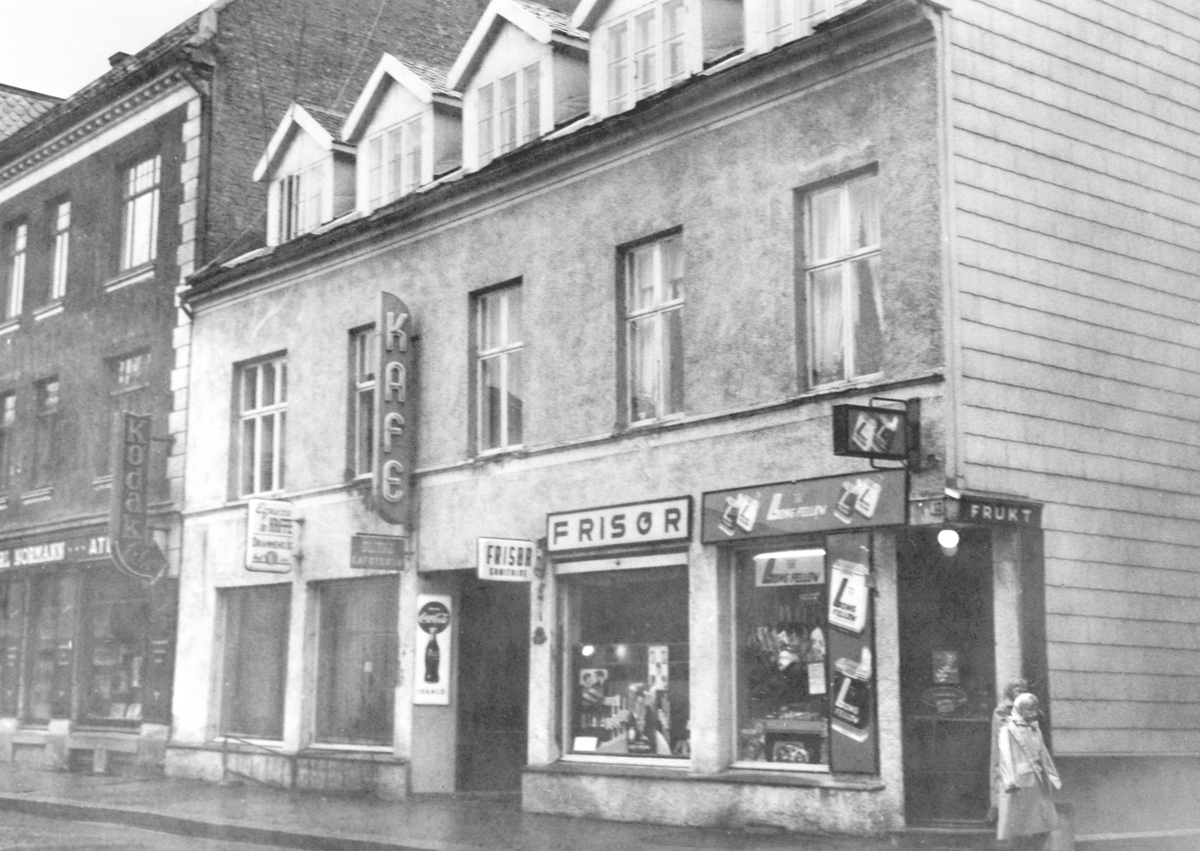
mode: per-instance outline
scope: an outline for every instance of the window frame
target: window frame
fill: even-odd
[[[673,86],[687,77],[686,39],[686,5],[684,0],[654,0],[607,22],[605,29],[605,99],[610,115],[630,108],[642,99]]]
[[[806,381],[809,388],[828,387],[864,380],[882,374],[882,339],[879,355],[881,362],[880,369],[860,373],[857,362],[859,335],[855,303],[856,287],[852,267],[857,263],[874,261],[877,269],[882,264],[882,205],[881,188],[876,168],[870,167],[802,189],[801,209],[803,221],[803,287],[806,326],[805,331]],[[835,269],[840,270],[841,290],[840,296],[841,376],[823,381],[817,375],[818,353],[817,313],[818,307],[814,292],[814,276]],[[848,240],[851,218],[850,199],[851,187],[868,182],[873,183],[874,211],[873,229],[878,241],[858,248],[852,247]],[[814,210],[815,199],[829,196],[832,192],[838,194],[838,223],[840,248],[833,255],[817,258],[815,230],[818,218]],[[881,336],[885,327],[879,276],[877,270],[873,293]]]
[[[153,366],[150,349],[145,348],[106,359],[105,364],[107,382],[106,421],[102,430],[103,440],[99,448],[98,477],[112,476],[113,435],[121,427],[116,424],[118,415],[127,412],[142,415],[150,414],[149,400],[152,383],[150,375]],[[136,365],[136,369],[125,369],[126,379],[122,377],[122,368],[124,364]]]
[[[327,160],[321,159],[294,172],[277,178],[273,183],[278,215],[276,237],[280,245],[316,229],[324,222],[325,190]]]
[[[161,211],[162,163],[161,152],[141,158],[123,169],[121,185],[122,216],[119,271],[123,273],[151,265],[157,261]]]
[[[238,364],[235,369],[233,409],[235,421],[234,448],[235,456],[233,466],[235,496],[240,499],[279,493],[285,489],[286,464],[287,366],[287,353],[282,352]],[[264,487],[263,433],[267,422],[271,423],[270,487]],[[259,404],[265,382],[264,369],[270,366],[274,375],[274,400],[268,404]],[[255,370],[254,406],[246,407],[246,376],[250,370]],[[247,447],[246,442],[247,426],[252,426],[254,437],[253,444],[249,451],[253,467],[247,488]]]
[[[493,160],[539,138],[542,132],[541,124],[542,60],[538,59],[476,88],[476,122],[478,167],[483,167]]]
[[[365,480],[373,478],[375,445],[375,398],[378,375],[378,340],[376,327],[373,323],[350,330],[349,339],[349,372],[348,391],[350,395],[348,434],[348,470],[352,480]]]
[[[69,198],[62,198],[51,205],[53,224],[52,236],[51,277],[49,296],[48,301],[52,303],[65,298],[70,258],[70,244],[72,204]]]
[[[472,294],[473,341],[472,360],[475,439],[473,443],[476,454],[481,456],[516,451],[524,446],[525,425],[524,366],[525,339],[525,295],[522,281],[517,279]],[[488,417],[491,407],[487,400],[488,392],[485,377],[489,362],[500,363],[500,378],[498,394],[505,402],[499,414],[500,422],[499,443],[487,446],[489,434]],[[494,346],[485,346],[488,305],[494,302],[500,306],[499,323],[500,339]],[[519,379],[516,397],[521,403],[515,424],[520,439],[512,440],[514,425],[511,405],[506,401],[513,395],[510,377],[514,359],[518,363]],[[519,339],[510,339],[512,320],[512,298],[513,293],[517,295],[520,314],[517,318]]]
[[[292,617],[292,586],[289,582],[224,588],[218,589],[221,617],[221,688],[218,727],[220,737],[235,737],[266,741],[281,741],[283,735],[290,642],[288,638]],[[271,691],[263,696],[273,717],[271,729],[241,729],[245,719],[232,717],[239,708],[246,710],[245,690],[236,687],[242,683],[241,666],[248,661],[273,661],[272,671],[279,678]],[[282,617],[282,629],[263,629],[263,615],[246,617],[251,603],[260,603],[255,608],[261,612],[261,599],[255,602],[254,595],[273,597],[269,602],[277,606]],[[253,642],[253,649],[243,653],[243,628],[258,621],[263,636],[276,642],[273,646],[264,647],[264,642]],[[278,651],[279,659],[265,660],[267,650]],[[249,681],[262,683],[263,677],[250,676]],[[230,670],[235,664],[239,665],[237,671]]]
[[[424,146],[425,114],[417,114],[378,130],[366,139],[367,151],[366,194],[369,209],[381,207],[417,190],[424,183]]]
[[[0,392],[0,493],[8,493],[14,490],[19,470],[17,462],[18,457],[16,441],[17,437],[16,423],[17,393],[14,388]]]
[[[622,247],[619,251],[619,326],[621,330],[621,419],[628,427],[638,427],[656,424],[683,416],[686,410],[684,394],[682,312],[685,304],[686,260],[682,229],[677,228]],[[657,360],[657,388],[652,400],[655,416],[638,416],[639,406],[636,399],[640,385],[637,363],[637,326],[648,320],[654,329],[654,343],[650,346]],[[633,288],[635,283],[637,258],[643,256],[650,252],[653,274],[654,303],[638,308]],[[664,246],[673,245],[680,268],[679,278],[664,278]],[[668,347],[670,314],[676,314],[679,331],[678,349]],[[664,299],[658,297],[672,286],[671,281],[677,281],[678,297]]]
[[[61,384],[59,376],[55,375],[34,382],[35,410],[35,427],[31,459],[30,484],[34,490],[52,486],[60,442],[61,406]]]
[[[22,218],[12,221],[5,230],[6,264],[6,288],[4,321],[18,320],[21,316],[24,306],[24,295],[27,277],[29,223],[27,219]]]

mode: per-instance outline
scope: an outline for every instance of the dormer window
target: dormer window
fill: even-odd
[[[370,206],[374,208],[390,202],[405,194],[412,192],[421,185],[423,124],[421,115],[388,128],[369,137],[366,142],[367,187]]]
[[[273,190],[276,194],[279,213],[279,242],[285,242],[313,230],[322,222],[323,186],[325,179],[324,163],[318,163],[296,174],[286,176],[274,182]]]
[[[610,112],[619,112],[631,106],[633,102],[681,80],[686,74],[684,51],[683,0],[667,0],[641,8],[632,14],[616,20],[608,26],[608,98]]]
[[[811,34],[815,26],[827,19],[863,2],[865,0],[758,0],[758,4],[748,7],[748,44],[751,49],[772,49],[785,43]]]
[[[477,98],[479,159],[481,165],[538,137],[540,129],[540,62],[534,62],[515,72],[479,88]]]
[[[318,108],[291,104],[254,171],[254,180],[269,183],[267,226],[268,245],[278,245],[313,231],[350,211],[354,203],[354,148],[334,138],[345,117]]]

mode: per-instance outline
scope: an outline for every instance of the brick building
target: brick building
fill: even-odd
[[[183,462],[188,416],[189,317],[176,298],[184,278],[205,263],[263,238],[267,193],[242,179],[260,155],[278,115],[292,98],[353,96],[385,49],[409,41],[422,48],[411,21],[452,41],[473,21],[473,5],[413,4],[411,17],[378,18],[378,3],[361,0],[220,0],[136,53],[114,55],[109,72],[61,102],[0,89],[0,278],[5,303],[0,326],[0,673],[0,759],[53,767],[90,766],[98,770],[160,763],[171,720]],[[125,571],[117,567],[108,533],[114,492],[145,481],[146,493]],[[119,476],[113,448],[126,412],[150,418],[143,479]]]

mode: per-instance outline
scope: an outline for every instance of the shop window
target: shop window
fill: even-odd
[[[24,579],[9,579],[0,582],[0,717],[16,717],[19,711],[20,663],[25,623],[24,616],[24,606],[26,583]]]
[[[27,686],[25,702],[25,718],[35,723],[46,723],[50,718],[68,718],[71,710],[73,642],[75,637],[77,580],[73,574],[49,574],[34,577],[30,582],[29,635],[30,652],[27,657]]]
[[[111,472],[114,449],[112,445],[113,429],[117,428],[120,415],[126,412],[141,415],[149,414],[150,388],[150,352],[140,352],[108,360],[106,366],[108,377],[108,414],[101,430],[101,442],[97,448],[98,458],[98,475],[107,475]]]
[[[577,755],[652,758],[682,758],[690,755],[689,704],[688,578],[686,565],[678,567],[575,573],[564,576],[570,627],[567,693],[569,697],[568,752]]]
[[[396,684],[398,638],[397,634],[398,580],[393,576],[320,583],[318,587],[320,615],[316,708],[316,739],[324,743],[388,745],[392,742],[394,688]]]
[[[273,585],[221,591],[224,608],[221,734],[275,740],[282,738],[291,591],[291,585]]]
[[[625,251],[623,265],[625,286],[628,405],[629,421],[634,423],[654,421],[683,412],[683,357],[682,346],[683,258],[682,235],[677,234]]]
[[[32,471],[31,481],[34,488],[42,488],[51,485],[53,467],[58,457],[60,412],[59,405],[59,381],[56,377],[39,382],[35,386],[36,410],[36,425],[33,444]]]
[[[65,297],[70,250],[71,201],[61,201],[54,206],[53,255],[49,301],[60,300]]]
[[[810,194],[805,197],[806,240],[805,280],[809,319],[809,382],[815,386],[844,381],[881,372],[885,321],[880,288],[880,218],[877,177],[872,173]]]
[[[239,445],[237,478],[239,496],[247,496],[281,490],[284,486],[284,450],[286,431],[287,365],[285,356],[242,366],[238,372]]]
[[[771,768],[868,773],[878,770],[875,725],[873,615],[871,611],[869,536],[858,534],[829,536],[819,543],[737,554],[734,574],[736,655],[735,659],[736,761]]]
[[[479,452],[485,452],[519,446],[523,441],[523,302],[521,286],[517,285],[493,290],[477,296],[475,307],[477,330],[477,360],[476,367]]]
[[[352,418],[351,429],[351,464],[354,478],[372,476],[374,459],[374,443],[375,391],[378,356],[378,339],[374,326],[351,331],[351,392],[352,396],[351,413]]]
[[[123,185],[123,231],[120,270],[126,271],[156,260],[161,172],[161,156],[154,156],[132,166],[125,171]]]
[[[96,569],[87,575],[83,601],[85,626],[86,650],[81,657],[82,675],[81,680],[85,687],[83,712],[84,720],[103,723],[141,721],[143,717],[143,690],[147,644],[147,631],[150,619],[148,596],[145,587],[135,579],[118,574],[114,570]]]

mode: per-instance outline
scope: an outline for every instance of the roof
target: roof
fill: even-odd
[[[348,143],[356,143],[383,95],[389,82],[393,81],[403,86],[421,101],[428,103],[436,99],[442,102],[458,105],[462,96],[448,87],[446,69],[407,60],[402,60],[390,54],[384,54],[355,103],[341,131],[341,138]]]
[[[0,141],[14,133],[21,127],[29,123],[61,101],[61,98],[40,94],[27,90],[0,84]]]
[[[293,103],[286,112],[254,170],[253,179],[259,181],[271,178],[280,160],[287,151],[295,130],[301,130],[314,139],[323,150],[330,151],[334,150],[351,151],[352,147],[340,142],[340,130],[346,120],[346,116],[316,107]]]
[[[528,0],[491,0],[448,74],[448,84],[452,89],[463,90],[470,81],[486,53],[490,49],[503,25],[508,24],[516,27],[543,44],[555,43],[587,50],[588,34],[573,26],[568,16],[548,6]]]
[[[124,83],[132,80],[170,54],[201,42],[207,37],[200,24],[205,12],[200,12],[172,29],[135,54],[119,61],[104,74],[75,93],[44,110],[7,137],[0,140],[0,161],[7,160],[36,145],[46,137],[60,131],[107,98]]]

